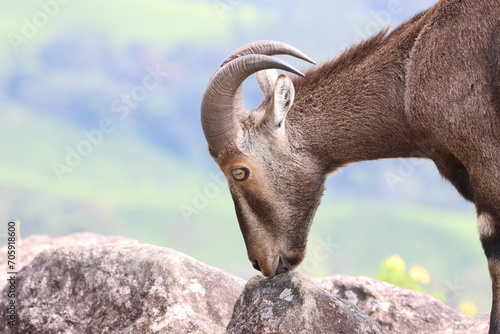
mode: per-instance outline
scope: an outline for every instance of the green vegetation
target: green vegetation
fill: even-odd
[[[407,271],[406,264],[403,258],[398,255],[393,255],[384,260],[380,266],[378,271],[374,277],[379,280],[387,282],[391,284],[422,293],[430,294],[430,292],[426,287],[432,281],[429,272],[424,268],[418,265],[412,265]],[[468,317],[472,318],[478,316],[478,306],[472,302],[464,300],[464,301],[459,300],[458,310]],[[439,291],[432,293],[437,299],[445,300],[446,291]]]
[[[412,265],[410,269],[407,272],[405,260],[398,255],[392,255],[382,262],[377,273],[374,277],[379,280],[387,282],[394,285],[422,293],[426,293],[425,286],[429,284],[431,280],[429,272],[424,268],[418,265]]]

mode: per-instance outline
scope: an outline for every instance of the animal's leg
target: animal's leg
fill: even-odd
[[[490,275],[492,283],[492,293],[493,297],[491,313],[490,330],[489,334],[500,334],[500,233],[499,235],[500,217],[498,214],[495,216],[487,212],[478,210],[478,227],[482,244],[487,258]]]
[[[472,182],[475,203],[477,208],[478,218],[478,229],[483,248],[488,262],[488,266],[492,283],[492,290],[493,298],[489,334],[500,334],[500,163],[493,168],[487,169],[483,168],[480,173],[475,173]]]
[[[472,190],[470,184],[469,174],[466,168],[458,159],[451,155],[448,155],[445,159],[435,160],[434,161],[441,175],[451,182],[463,197],[469,201],[473,201],[473,195]]]

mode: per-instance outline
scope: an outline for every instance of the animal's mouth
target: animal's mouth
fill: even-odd
[[[262,256],[259,258],[253,257],[249,257],[252,264],[253,268],[261,272],[263,276],[271,278],[277,275],[286,273],[291,271],[295,269],[303,260],[305,256],[305,249],[288,249],[286,250],[282,250],[275,253],[277,255],[266,256]]]
[[[287,261],[284,257],[284,256],[280,254],[279,257],[278,265],[276,270],[276,274],[280,274],[290,272],[288,271],[293,270],[293,268]]]
[[[293,252],[287,256],[285,254],[281,253],[279,254],[279,258],[278,265],[276,270],[276,274],[279,274],[288,272],[294,270],[302,261],[304,257],[305,253],[305,248],[303,249],[291,251]]]
[[[262,272],[263,275],[269,278],[271,278],[277,275],[281,274],[286,273],[293,269],[293,267],[289,264],[285,258],[285,257],[280,254],[273,262],[274,262],[274,266],[271,266],[270,270],[262,270],[261,266],[257,260],[252,261],[252,266],[257,270]]]

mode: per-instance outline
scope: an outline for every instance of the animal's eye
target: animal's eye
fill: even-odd
[[[248,168],[242,167],[240,168],[235,168],[231,170],[231,171],[233,178],[237,181],[243,181],[247,180],[250,175],[250,171]]]

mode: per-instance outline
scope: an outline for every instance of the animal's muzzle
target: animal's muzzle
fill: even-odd
[[[268,277],[272,277],[276,275],[286,273],[292,270],[300,264],[304,258],[305,252],[294,252],[293,256],[286,256],[282,254],[270,259],[261,259],[262,262],[259,262],[259,260],[255,259],[251,261],[254,269],[261,271],[264,276]]]

